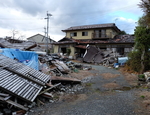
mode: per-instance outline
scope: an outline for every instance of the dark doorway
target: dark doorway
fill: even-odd
[[[121,55],[124,55],[124,48],[117,48],[117,52]]]
[[[82,58],[85,53],[86,49],[80,49],[80,58],[81,56]]]
[[[67,48],[61,48],[61,52],[64,54],[67,53]]]

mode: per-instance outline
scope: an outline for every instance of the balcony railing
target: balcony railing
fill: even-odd
[[[112,38],[112,33],[106,33],[108,34],[104,33],[106,34],[98,33],[92,33],[92,39],[103,39]]]

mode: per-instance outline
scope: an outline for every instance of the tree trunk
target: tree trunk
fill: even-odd
[[[145,68],[144,63],[144,61],[145,49],[142,51],[141,60],[141,67],[140,74],[142,74],[143,73]]]

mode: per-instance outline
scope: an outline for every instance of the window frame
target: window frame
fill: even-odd
[[[76,37],[77,36],[77,32],[71,32],[70,35],[72,37]]]
[[[82,32],[82,36],[88,36],[88,32],[87,31],[83,31],[85,32]]]

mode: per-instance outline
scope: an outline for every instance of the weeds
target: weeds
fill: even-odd
[[[89,87],[92,86],[92,83],[86,83],[85,85]]]
[[[144,99],[146,97],[143,95],[139,96]]]

